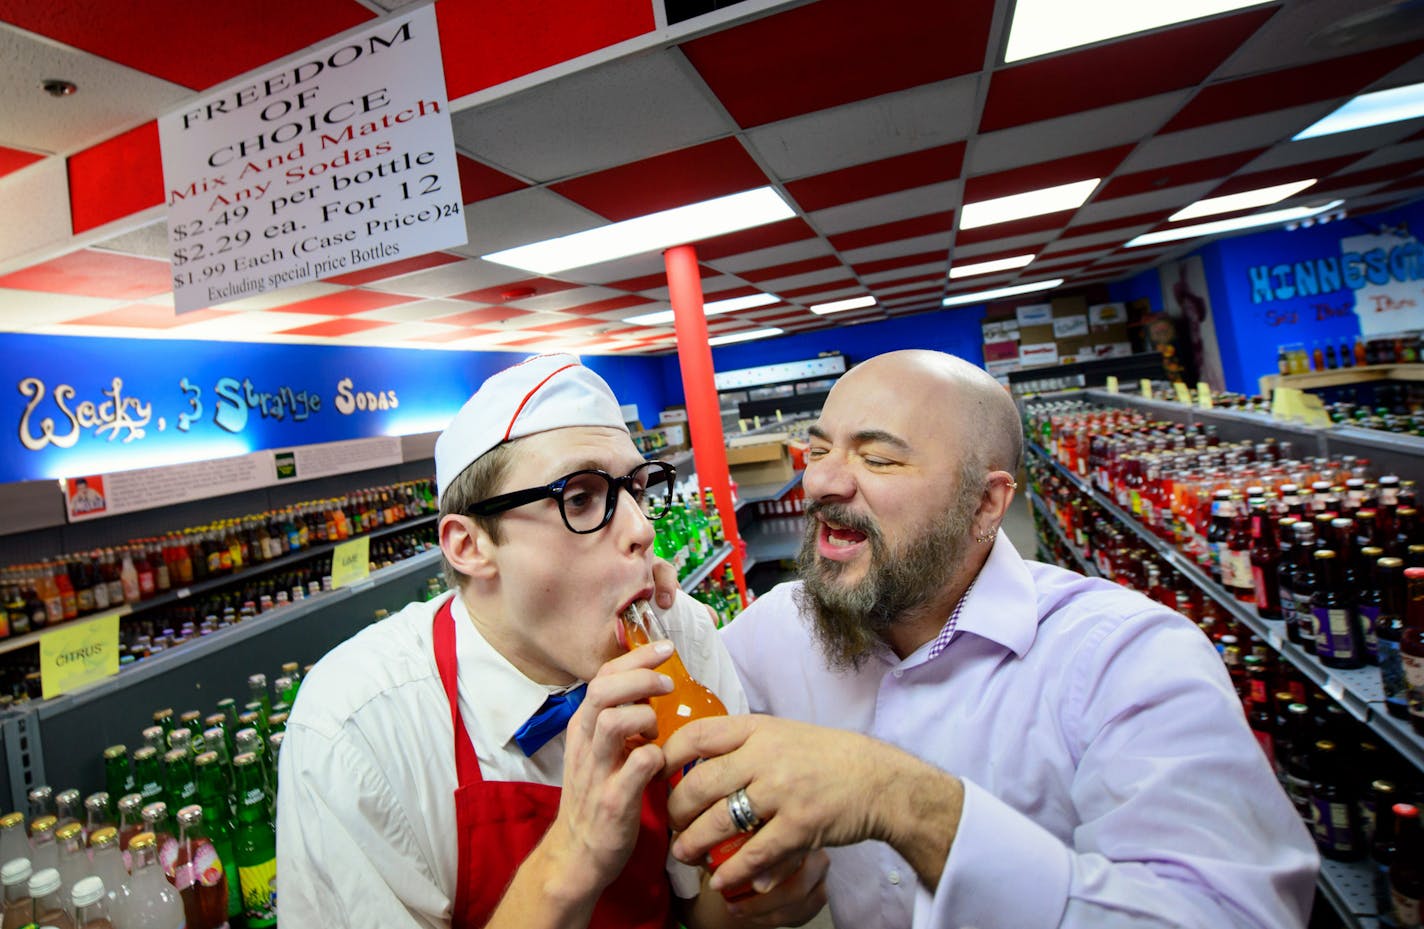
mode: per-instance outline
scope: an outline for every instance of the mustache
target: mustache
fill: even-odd
[[[820,517],[857,532],[865,534],[870,540],[881,540],[881,534],[877,524],[867,516],[855,512],[840,503],[817,501],[812,501],[805,508],[806,515],[810,518]]]

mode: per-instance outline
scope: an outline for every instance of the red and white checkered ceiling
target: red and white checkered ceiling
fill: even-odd
[[[660,0],[441,0],[436,4],[469,233],[469,245],[180,316],[172,311],[156,118],[205,90],[402,7],[400,0],[34,2],[0,0],[0,332],[327,343],[429,348],[646,354],[672,350],[672,328],[629,325],[625,318],[668,308],[661,258],[656,253],[535,279],[476,256],[770,183],[797,209],[794,219],[697,243],[707,300],[769,291],[780,303],[708,319],[713,335],[774,325],[791,332],[933,309],[945,295],[1062,276],[1068,288],[1125,277],[1201,243],[1124,251],[1127,239],[1164,226],[1170,213],[1199,199],[1314,177],[1318,184],[1271,209],[1341,198],[1354,215],[1395,206],[1424,195],[1424,119],[1295,142],[1289,138],[1358,93],[1424,81],[1424,13],[1396,0],[1288,0],[1009,65],[1001,64],[1013,0],[747,1],[668,27]],[[1081,209],[961,231],[962,204],[1097,177],[1104,179]],[[949,281],[947,266],[1033,253],[1024,269]],[[879,305],[831,317],[813,316],[808,305],[870,293]],[[74,81],[77,94],[53,99],[39,88],[50,77]]]

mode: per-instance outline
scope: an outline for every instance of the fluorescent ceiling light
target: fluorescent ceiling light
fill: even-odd
[[[1063,284],[1065,279],[1053,279],[1032,283],[970,293],[953,295],[945,298],[941,301],[944,307],[984,302],[1017,295],[1053,289]]]
[[[722,300],[704,304],[704,315],[710,316],[777,303],[781,299],[773,294],[758,293],[747,296]],[[656,312],[623,318],[622,322],[638,325],[653,326],[673,323],[676,317],[673,310]]]
[[[1289,208],[1265,213],[1238,217],[1143,234],[1127,242],[1124,247],[1129,248],[1138,247],[1253,228],[1267,225],[1282,224],[1307,218],[1339,207],[1345,201],[1338,199],[1322,206]]]
[[[1317,182],[1317,178],[1201,200],[1169,216],[1169,221],[1174,222],[1260,207],[1275,203],[1299,193]]]
[[[875,305],[877,299],[873,296],[863,296],[813,305],[808,308],[812,313],[823,315],[863,308]]]
[[[1100,177],[963,205],[959,229],[970,229],[1040,215],[1075,209],[1085,202],[1100,182]]]
[[[712,337],[708,341],[710,346],[716,346],[764,338],[781,334],[785,331],[777,326]]]
[[[1294,141],[1375,126],[1424,116],[1424,82],[1395,88],[1359,95],[1293,137]]]
[[[991,273],[1024,267],[1033,261],[1034,254],[1028,254],[1002,259],[962,265],[952,265],[949,270],[949,278],[954,279]]]
[[[709,316],[769,305],[779,302],[780,298],[768,293],[757,293],[746,296],[715,301],[704,305],[705,315]]]
[[[793,211],[772,187],[764,187],[671,209],[577,233],[484,255],[483,259],[544,275],[702,240],[792,217]]]
[[[1273,0],[1182,0],[1147,2],[1140,0],[1080,0],[1070,3],[1059,0],[1017,0],[1005,56],[1007,63],[1244,8],[1262,5]]]

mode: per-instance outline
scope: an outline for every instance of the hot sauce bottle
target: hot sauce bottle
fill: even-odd
[[[661,746],[676,731],[693,720],[727,715],[725,705],[711,690],[691,676],[678,654],[674,653],[655,669],[674,681],[671,693],[649,698],[648,702],[655,711],[658,733],[653,742]],[[661,620],[644,601],[637,601],[625,610],[619,628],[620,643],[630,650],[655,640],[671,640]],[[713,872],[749,840],[750,832],[730,837],[709,850],[706,857],[706,867]],[[755,894],[749,883],[724,889],[723,898],[733,902],[752,898]],[[676,774],[672,779],[674,787],[680,776]]]

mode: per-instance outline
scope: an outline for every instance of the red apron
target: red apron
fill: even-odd
[[[559,787],[523,782],[485,782],[458,707],[455,622],[448,599],[434,615],[433,636],[436,662],[452,713],[458,786],[454,794],[458,848],[457,880],[451,929],[482,929],[491,918],[520,864],[537,845],[557,815],[561,791]],[[673,925],[670,888],[666,873],[669,836],[665,785],[655,781],[644,794],[640,834],[626,868],[601,896],[594,909],[589,929],[664,929]]]

